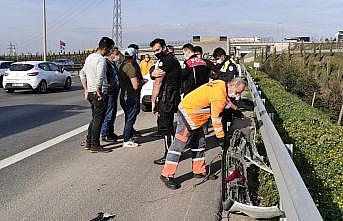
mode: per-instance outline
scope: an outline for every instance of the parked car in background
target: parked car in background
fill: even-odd
[[[57,87],[62,87],[65,89],[70,89],[72,83],[71,78],[71,74],[62,67],[57,66],[56,64],[51,62],[37,61],[27,61],[21,62],[12,63],[9,69],[4,73],[3,82],[3,87],[8,93],[12,93],[16,90],[34,90],[40,93],[46,93],[48,88]]]
[[[0,60],[0,87],[2,87],[3,76],[4,72],[8,69],[13,62],[11,61],[4,61]]]
[[[56,59],[58,60],[54,60],[53,63],[57,64],[59,66],[66,67],[70,67],[74,66],[74,62],[72,60],[68,59]]]

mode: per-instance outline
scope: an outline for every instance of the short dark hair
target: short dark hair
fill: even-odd
[[[226,53],[224,49],[220,47],[219,47],[215,49],[213,53],[213,56],[214,58],[219,57],[223,55],[226,56]]]
[[[194,52],[200,52],[198,53],[203,54],[203,50],[201,46],[194,46]]]
[[[114,47],[115,43],[114,42],[111,38],[106,37],[102,37],[100,41],[99,40],[98,48],[101,49],[107,48],[108,49]]]
[[[158,38],[154,39],[150,44],[150,47],[152,47],[156,44],[160,44],[162,48],[163,47],[166,46],[165,40],[163,39]]]
[[[139,46],[136,44],[131,44],[127,47],[129,48],[133,48],[137,50],[139,50]]]
[[[183,44],[182,50],[187,49],[193,52],[194,52],[194,48],[192,44],[188,43],[184,45]]]

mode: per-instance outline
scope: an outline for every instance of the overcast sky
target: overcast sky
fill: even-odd
[[[221,35],[227,35],[231,37],[246,36],[271,37],[275,40],[279,40],[284,37],[301,36],[310,36],[319,39],[333,36],[339,29],[343,29],[343,0],[212,0],[122,0],[122,11],[123,41],[125,46],[129,43],[146,43],[155,37],[163,37],[170,41],[175,40],[190,40],[194,34],[209,37],[217,37]],[[83,50],[87,48],[96,47],[98,41],[101,36],[111,36],[112,24],[113,0],[46,0],[47,8],[48,48],[52,51],[58,51],[59,39],[67,43],[66,51]],[[0,30],[0,54],[7,53],[7,49],[10,42],[15,44],[19,53],[42,52],[42,0],[0,0],[1,9]]]

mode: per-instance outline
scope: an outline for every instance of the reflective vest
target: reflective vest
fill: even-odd
[[[219,80],[215,80],[203,85],[186,95],[182,101],[179,105],[178,109],[188,128],[188,129],[193,130],[199,128],[206,123],[207,123],[209,118],[211,118],[213,127],[217,138],[221,138],[225,136],[223,129],[221,113],[222,113],[225,107],[229,108],[238,109],[230,100],[227,95],[227,85],[225,81]]]

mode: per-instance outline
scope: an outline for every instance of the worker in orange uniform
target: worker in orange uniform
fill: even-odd
[[[176,182],[174,176],[182,153],[186,148],[190,147],[192,152],[192,160],[193,178],[203,178],[207,175],[205,167],[206,166],[204,154],[206,145],[204,133],[202,127],[211,117],[214,130],[220,146],[223,147],[224,143],[224,133],[221,114],[225,108],[231,108],[235,110],[238,108],[230,101],[241,94],[245,90],[246,82],[241,78],[235,78],[228,82],[220,80],[215,80],[201,86],[186,95],[178,107],[178,111],[177,126],[174,140],[169,148],[164,167],[160,178],[168,188],[175,189],[179,188],[180,184]]]
[[[148,74],[150,69],[154,64],[154,61],[151,59],[149,54],[145,54],[144,57],[144,59],[139,63],[141,64],[139,64],[142,75],[144,76]]]

